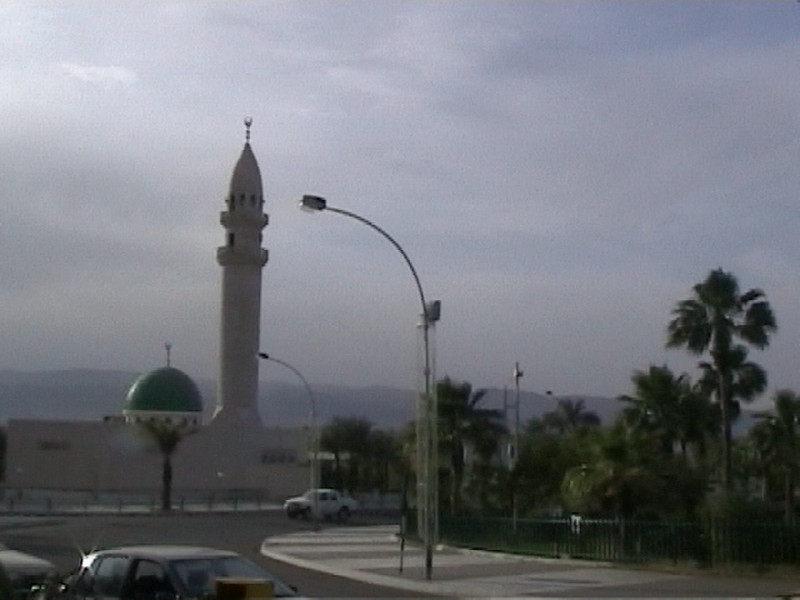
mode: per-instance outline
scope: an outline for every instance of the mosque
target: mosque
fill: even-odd
[[[306,489],[309,480],[307,430],[264,427],[258,411],[258,363],[262,270],[268,260],[268,251],[262,247],[262,231],[267,225],[260,169],[250,144],[251,119],[247,118],[245,145],[234,168],[220,221],[225,233],[225,244],[217,249],[217,261],[222,270],[219,359],[216,405],[210,422],[203,423],[203,399],[193,379],[170,364],[168,349],[167,365],[138,378],[131,386],[120,413],[89,421],[53,421],[10,419],[7,425],[6,483],[8,488],[123,493],[159,492],[161,484],[161,454],[140,425],[141,421],[159,420],[182,428],[186,433],[172,457],[173,471],[172,490],[176,495],[219,491],[258,493],[261,498],[279,499]]]

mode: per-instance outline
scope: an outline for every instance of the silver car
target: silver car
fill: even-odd
[[[256,563],[230,551],[201,547],[169,545],[143,545],[109,549],[93,552],[83,558],[80,570],[62,585],[58,598],[66,600],[189,600],[206,598],[216,593],[216,579],[223,578],[270,581],[274,587],[274,597],[296,597],[296,590]]]
[[[50,562],[41,558],[15,550],[8,549],[0,544],[0,567],[15,598],[26,598],[34,587],[41,585],[53,577],[56,572],[55,566]]]

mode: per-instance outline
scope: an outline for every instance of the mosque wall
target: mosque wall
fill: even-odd
[[[19,488],[129,493],[160,492],[162,457],[155,445],[136,425],[117,420],[98,422],[13,420],[7,423],[6,487]],[[173,456],[173,491],[177,498],[181,493],[224,492],[234,495],[238,492],[257,493],[270,500],[280,500],[308,488],[309,468],[306,453],[306,431],[280,428],[261,428],[262,448],[256,452],[243,452],[239,437],[233,428],[222,430],[207,426],[182,440]]]

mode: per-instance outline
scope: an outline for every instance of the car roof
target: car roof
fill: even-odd
[[[123,554],[142,558],[165,559],[173,560],[178,559],[224,557],[239,556],[233,551],[197,546],[171,545],[133,545],[105,549],[93,552],[88,556],[92,558],[112,554]]]
[[[41,558],[15,550],[6,549],[3,547],[0,551],[0,563],[6,570],[17,573],[35,573],[45,571],[55,570],[55,566],[51,562]]]

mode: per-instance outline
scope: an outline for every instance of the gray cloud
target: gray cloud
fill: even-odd
[[[372,231],[336,215],[306,215],[294,206],[301,193],[317,193],[378,223],[399,240],[416,264],[428,296],[443,299],[444,311],[437,333],[438,370],[483,386],[508,384],[510,364],[523,363],[529,388],[611,395],[628,392],[630,373],[654,361],[690,370],[693,359],[662,349],[670,307],[717,265],[735,271],[744,287],[759,286],[773,299],[781,326],[772,349],[759,355],[775,386],[800,388],[792,362],[798,307],[796,298],[798,153],[797,6],[793,3],[702,3],[159,2],[144,12],[137,3],[5,3],[0,10],[3,139],[0,143],[0,252],[0,325],[4,330],[1,368],[103,367],[142,370],[162,361],[162,344],[169,337],[178,364],[197,377],[215,377],[220,272],[213,256],[223,236],[217,217],[243,140],[242,117],[254,116],[253,146],[261,166],[271,223],[264,236],[272,258],[264,271],[262,334],[265,348],[300,368],[312,382],[413,386],[418,372],[417,296],[401,257]]]

